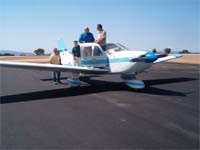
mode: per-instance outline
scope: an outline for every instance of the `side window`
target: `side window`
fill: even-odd
[[[81,49],[84,57],[88,57],[92,56],[92,47],[82,47]]]
[[[98,46],[94,46],[93,56],[102,56],[102,53]]]

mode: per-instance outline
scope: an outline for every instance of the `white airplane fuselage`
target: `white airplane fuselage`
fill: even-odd
[[[111,49],[111,50],[104,52],[98,44],[94,43],[83,43],[85,44],[80,44],[81,54],[81,58],[80,56],[81,62],[81,66],[85,66],[89,67],[100,68],[108,69],[109,71],[108,73],[130,74],[131,73],[133,74],[142,72],[150,67],[151,67],[152,63],[140,62],[131,62],[130,60],[134,58],[136,58],[147,53],[147,51],[132,51],[126,50],[116,51]],[[60,52],[61,60],[62,64],[71,66],[75,65],[75,62],[73,58],[73,54],[67,51],[62,51]],[[95,48],[99,50],[98,55],[95,55]],[[88,55],[84,51],[89,51],[87,50],[91,50]]]

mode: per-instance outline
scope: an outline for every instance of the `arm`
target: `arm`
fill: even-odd
[[[78,43],[83,43],[83,38],[82,34],[81,34],[78,41],[80,42]]]
[[[52,54],[50,57],[50,61],[49,61],[51,65],[52,63]]]
[[[94,42],[95,40],[93,34],[91,32],[91,42]]]
[[[60,65],[62,65],[61,61],[61,57],[59,60]]]
[[[75,61],[75,53],[74,55],[75,51],[73,47],[72,52],[73,58]]]
[[[96,40],[96,43],[100,44],[104,39],[105,41],[106,35],[106,33],[104,32],[99,36],[101,37]]]

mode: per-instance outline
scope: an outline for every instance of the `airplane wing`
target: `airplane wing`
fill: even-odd
[[[160,57],[159,59],[159,56],[157,60],[153,62],[154,64],[159,63],[164,61],[168,61],[169,60],[179,58],[183,56],[180,54],[177,54],[173,55],[167,55],[163,57]]]
[[[49,64],[33,63],[16,62],[4,61],[0,61],[0,67],[17,68],[33,70],[48,71],[56,71],[67,72],[78,73],[95,74],[103,74],[109,72],[109,70],[96,68],[88,67],[75,66],[61,65]]]

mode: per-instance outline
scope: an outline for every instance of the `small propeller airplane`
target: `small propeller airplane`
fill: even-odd
[[[73,56],[67,49],[62,39],[58,39],[58,49],[61,60],[62,65],[47,64],[35,63],[13,62],[7,61],[0,61],[0,66],[3,67],[17,68],[37,70],[46,71],[55,71],[68,72],[69,76],[67,79],[69,87],[77,87],[81,85],[79,78],[81,73],[88,74],[120,74],[120,77],[124,80],[125,84],[131,88],[136,89],[143,89],[145,86],[144,81],[136,79],[136,75],[143,72],[154,64],[166,61],[172,59],[179,58],[183,56],[179,54],[170,55],[172,54],[156,54],[152,52],[148,51],[133,51],[129,50],[121,44],[107,43],[106,48],[108,49],[105,51],[102,50],[101,46],[95,43],[86,43],[80,44],[81,54],[81,65],[77,66],[74,61]]]

